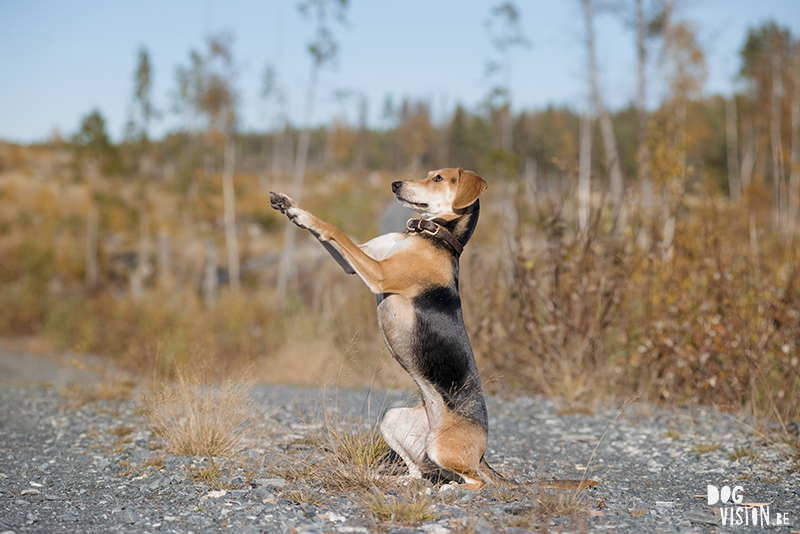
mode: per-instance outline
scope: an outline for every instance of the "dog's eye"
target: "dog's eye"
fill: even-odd
[[[436,175],[436,176],[432,178],[432,181],[436,182],[440,182],[444,179],[439,175]]]

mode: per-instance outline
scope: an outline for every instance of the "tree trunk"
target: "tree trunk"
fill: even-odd
[[[501,147],[504,153],[511,153],[513,148],[513,141],[512,137],[513,133],[513,124],[511,112],[510,96],[509,100],[504,108],[500,110],[501,136]]]
[[[361,171],[365,166],[367,146],[369,138],[369,131],[367,122],[368,102],[366,96],[362,94],[359,103],[359,127],[357,136],[355,153],[353,163],[354,171]]]
[[[646,83],[645,69],[646,63],[646,49],[645,45],[646,27],[642,0],[636,0],[636,26],[637,34],[636,38],[637,56],[637,143],[638,147],[637,154],[637,176],[641,186],[645,187],[644,182],[650,180],[649,161],[649,151],[647,141]]]
[[[90,199],[89,209],[87,215],[87,234],[85,283],[87,288],[92,289],[97,285],[98,275],[98,234],[99,218],[98,209],[94,199]]]
[[[792,232],[797,224],[798,212],[800,212],[800,54],[795,58],[794,67],[794,92],[791,104],[792,138],[791,139],[791,167],[789,183],[789,199],[790,221]]]
[[[622,205],[624,192],[624,179],[622,173],[619,156],[611,119],[603,103],[600,90],[596,61],[596,55],[591,0],[582,0],[587,28],[587,48],[589,63],[589,76],[592,98],[599,121],[601,137],[603,141],[605,154],[610,180],[609,188],[611,201],[618,205]],[[617,210],[621,214],[623,210]]]
[[[163,290],[171,289],[172,285],[170,260],[171,256],[170,249],[170,241],[169,236],[166,230],[162,228],[159,232],[158,243],[158,285]]]
[[[228,264],[229,285],[232,293],[238,294],[239,290],[240,276],[239,256],[236,226],[234,177],[236,146],[234,140],[229,136],[225,143],[223,178],[224,222]]]
[[[774,46],[771,55],[772,79],[771,106],[770,125],[770,139],[772,155],[772,167],[773,183],[775,195],[775,206],[777,222],[780,230],[783,222],[784,208],[783,187],[781,182],[782,178],[780,173],[781,145],[780,116],[782,84],[781,73],[781,56],[779,47]]]
[[[303,185],[308,157],[310,138],[310,125],[313,114],[313,108],[319,69],[319,64],[313,63],[311,71],[305,106],[305,125],[299,140],[292,184],[292,198],[300,204],[302,198]],[[293,276],[291,263],[294,250],[296,231],[293,223],[287,222],[284,235],[284,247],[281,254],[276,289],[276,297],[280,302],[285,298],[289,281]]]
[[[211,305],[216,299],[218,288],[217,263],[217,256],[215,244],[212,239],[208,239],[206,242],[204,257],[205,255],[205,261],[203,275],[202,292],[205,305]]]
[[[725,101],[726,119],[727,162],[727,166],[730,198],[735,202],[740,202],[742,193],[742,186],[739,172],[738,157],[738,135],[736,105],[735,94]]]
[[[138,300],[142,297],[144,290],[145,280],[149,271],[149,261],[151,245],[150,240],[150,229],[149,218],[146,212],[143,210],[140,217],[140,236],[138,253],[136,266],[130,277],[130,282],[131,296],[133,300]]]
[[[743,129],[745,133],[745,138],[743,142],[744,146],[744,153],[740,175],[742,192],[745,193],[749,190],[757,156],[757,146],[753,129],[752,120],[743,120]]]
[[[593,122],[586,113],[582,113],[580,123],[579,175],[578,192],[578,200],[579,232],[582,234],[586,231],[588,223],[590,198],[591,158],[592,132],[592,126]]]
[[[538,200],[538,189],[537,162],[535,158],[531,157],[527,157],[525,163],[525,177],[527,186],[527,190],[531,204],[536,204]]]

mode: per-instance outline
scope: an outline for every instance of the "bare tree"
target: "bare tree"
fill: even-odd
[[[145,285],[145,281],[151,270],[150,260],[151,252],[150,223],[149,217],[146,210],[142,210],[140,218],[140,233],[139,244],[137,253],[136,266],[130,274],[130,281],[131,297],[135,300],[139,300],[143,294]]]
[[[271,175],[273,181],[285,171],[285,157],[287,138],[286,131],[288,122],[288,118],[286,110],[287,102],[285,91],[279,82],[277,72],[274,66],[266,65],[263,76],[261,95],[267,104],[271,104],[274,109],[272,113],[272,144]],[[265,181],[262,177],[262,188],[267,189]],[[266,174],[266,166],[262,175]]]
[[[582,0],[587,35],[586,42],[587,48],[589,77],[592,99],[599,122],[601,137],[604,145],[606,161],[610,176],[610,198],[615,204],[622,205],[624,190],[624,180],[615,136],[610,116],[603,102],[599,82],[597,66],[592,4],[591,0]]]
[[[85,116],[82,120],[78,131],[72,138],[72,144],[76,152],[76,167],[79,173],[85,169],[90,200],[87,215],[87,232],[85,278],[85,284],[90,289],[95,287],[99,278],[98,255],[99,225],[99,210],[98,201],[95,195],[99,176],[112,172],[118,168],[118,154],[115,147],[111,142],[106,131],[105,120],[100,111],[95,109]]]
[[[586,112],[581,114],[580,124],[579,175],[578,189],[579,221],[579,231],[581,234],[586,231],[588,223],[590,202],[591,186],[591,153],[593,121]]]
[[[338,50],[338,43],[334,40],[330,25],[331,9],[334,18],[340,22],[344,22],[344,15],[348,0],[304,0],[299,7],[302,14],[313,19],[316,26],[315,35],[307,47],[312,59],[306,96],[303,122],[304,126],[299,139],[292,183],[292,196],[296,201],[301,202],[309,148],[311,124],[319,75],[322,68],[334,60]],[[281,301],[285,297],[291,269],[291,258],[294,252],[295,232],[292,223],[287,223],[284,236],[284,247],[281,255],[276,290],[276,298]]]
[[[520,16],[519,11],[513,2],[507,1],[492,8],[484,24],[492,44],[497,52],[498,58],[489,60],[486,65],[486,72],[488,77],[499,77],[498,83],[490,90],[489,103],[491,107],[498,110],[501,124],[501,149],[505,152],[513,151],[511,104],[512,53],[515,48],[530,48],[530,43],[524,35],[519,20]]]
[[[236,236],[235,193],[233,181],[235,165],[236,96],[233,86],[236,73],[232,52],[232,35],[224,33],[208,38],[208,53],[204,56],[194,51],[190,55],[191,63],[189,67],[178,67],[176,74],[179,87],[177,103],[180,109],[189,109],[193,118],[202,118],[205,122],[205,139],[208,146],[223,147],[223,168],[222,179],[224,203],[224,220],[230,290],[238,294],[240,281],[238,243]],[[213,172],[213,154],[209,151],[206,155],[206,174]]]
[[[742,143],[744,147],[744,154],[742,158],[740,173],[739,173],[742,192],[746,192],[750,187],[751,182],[756,160],[758,159],[758,144],[754,130],[752,118],[745,118],[743,121],[743,139]]]
[[[636,38],[637,64],[637,97],[636,101],[637,119],[637,177],[642,189],[643,203],[649,207],[652,203],[651,193],[652,187],[652,180],[650,166],[650,152],[648,144],[648,116],[646,107],[647,93],[647,82],[646,69],[648,52],[647,41],[663,35],[664,30],[665,12],[664,0],[653,0],[646,3],[642,0],[635,0],[634,7],[634,23]]]
[[[792,126],[791,149],[791,167],[789,183],[789,199],[790,221],[792,232],[797,224],[798,212],[800,212],[800,45],[795,46],[795,55],[793,63],[793,94],[791,104],[791,118]]]
[[[235,192],[234,185],[234,174],[236,150],[236,145],[233,135],[228,135],[225,144],[224,165],[222,178],[224,209],[224,224],[230,289],[235,295],[240,291],[240,267],[236,226]]]
[[[791,115],[790,91],[786,89],[792,85],[793,57],[798,54],[796,42],[789,29],[773,21],[768,21],[757,26],[749,28],[747,38],[740,52],[741,62],[740,75],[747,84],[750,105],[749,113],[743,117],[744,132],[749,146],[742,164],[742,183],[754,167],[771,176],[774,189],[774,215],[773,220],[786,239],[791,239],[791,232],[784,232],[790,217],[792,192],[790,183],[788,194],[784,170],[786,155],[782,137],[782,114]],[[759,152],[770,154],[762,159],[758,157]]]
[[[772,159],[773,180],[775,196],[775,204],[777,208],[777,218],[781,227],[785,213],[784,182],[782,174],[781,131],[781,102],[783,90],[782,69],[783,59],[781,37],[779,33],[772,37],[770,45],[770,60],[772,80],[772,88],[770,102],[770,140]]]
[[[647,26],[644,11],[643,0],[635,0],[636,23],[637,75],[637,148],[638,179],[641,183],[648,179],[649,169],[649,152],[647,144],[647,122],[646,99],[646,77],[645,73],[647,49],[645,41],[647,34]]]
[[[205,304],[210,305],[215,301],[218,289],[217,258],[216,248],[213,240],[209,238],[206,242],[204,252],[204,265],[202,281],[202,293]]]
[[[733,201],[738,202],[741,200],[742,192],[742,186],[739,173],[738,154],[738,135],[736,105],[736,96],[734,93],[731,97],[725,100],[726,122],[726,141],[727,163],[729,190],[729,196]]]
[[[86,264],[85,273],[85,284],[87,288],[92,289],[97,285],[98,277],[98,256],[99,214],[95,199],[90,200],[87,216]]]
[[[160,117],[160,113],[152,103],[152,66],[148,50],[142,46],[138,52],[137,66],[134,75],[134,94],[128,122],[126,126],[126,139],[133,141],[147,141],[151,121]]]
[[[674,118],[674,134],[673,149],[680,174],[667,177],[666,183],[662,183],[662,195],[665,218],[660,246],[662,249],[664,261],[671,259],[676,225],[677,210],[684,192],[687,178],[687,148],[696,138],[697,134],[691,127],[687,110],[689,103],[701,96],[706,73],[705,56],[697,40],[697,33],[694,25],[687,21],[675,19],[674,0],[666,0],[664,11],[664,57],[663,61],[669,86],[669,94],[665,104],[665,109],[670,110]]]
[[[353,163],[354,170],[360,170],[364,167],[366,159],[367,146],[369,138],[369,132],[367,124],[368,102],[366,94],[361,93],[359,97],[358,106],[358,128],[355,152]]]

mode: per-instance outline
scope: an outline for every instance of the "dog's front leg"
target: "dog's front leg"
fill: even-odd
[[[271,206],[285,214],[297,226],[308,230],[318,239],[345,271],[350,274],[358,274],[372,292],[377,294],[385,292],[384,284],[386,277],[381,263],[369,256],[362,250],[340,230],[334,226],[321,220],[306,210],[298,203],[286,195],[278,192],[270,192],[270,198]]]

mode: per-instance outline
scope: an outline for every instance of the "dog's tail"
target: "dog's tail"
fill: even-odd
[[[506,478],[493,469],[483,457],[480,459],[479,474],[482,480],[490,485],[503,488],[515,488],[521,486],[518,482]]]

